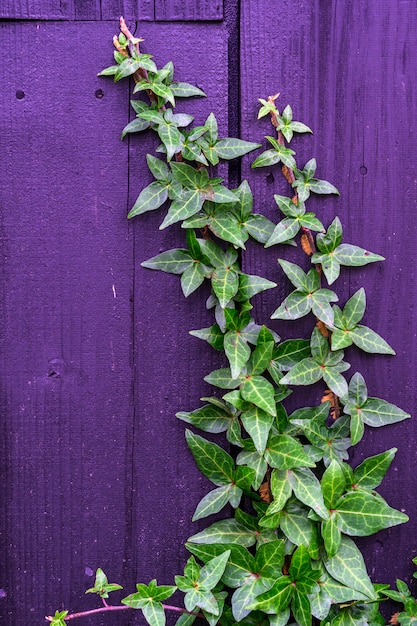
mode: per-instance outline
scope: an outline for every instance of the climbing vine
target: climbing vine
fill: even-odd
[[[113,39],[115,64],[102,71],[100,75],[134,79],[132,107],[137,117],[124,128],[121,136],[149,130],[159,135],[158,156],[147,154],[147,163],[155,180],[141,191],[128,216],[134,218],[148,211],[165,210],[160,230],[180,222],[185,234],[185,247],[165,251],[142,263],[143,267],[179,275],[182,290],[186,298],[208,280],[212,290],[206,306],[214,312],[213,325],[190,333],[224,355],[224,366],[206,375],[205,380],[219,391],[194,410],[176,416],[194,428],[186,430],[186,441],[200,471],[212,482],[213,487],[196,506],[193,521],[221,512],[229,504],[235,515],[216,521],[188,539],[186,546],[191,555],[174,585],[141,584],[117,606],[107,603],[110,593],[122,588],[98,568],[94,586],[86,592],[98,594],[102,606],[76,614],[61,610],[46,618],[55,626],[61,626],[73,619],[98,613],[139,609],[150,626],[165,626],[165,611],[179,612],[177,626],[190,626],[197,617],[204,617],[210,624],[284,626],[288,623],[310,626],[312,622],[335,626],[384,623],[378,607],[384,596],[408,604],[397,620],[405,624],[416,611],[407,586],[399,580],[396,592],[371,582],[361,552],[351,537],[366,536],[407,521],[407,515],[392,508],[377,491],[396,453],[395,447],[365,459],[354,469],[348,462],[348,450],[362,439],[365,426],[380,427],[404,420],[410,415],[387,401],[370,396],[362,373],[346,376],[345,348],[352,346],[369,353],[395,354],[387,342],[362,322],[367,304],[363,287],[341,306],[333,287],[343,267],[354,267],[384,260],[381,256],[344,241],[342,224],[337,216],[328,226],[305,207],[311,195],[339,194],[331,183],[316,177],[316,159],[299,166],[293,146],[296,135],[312,132],[305,124],[294,120],[290,105],[279,111],[276,95],[260,100],[259,118],[270,118],[269,146],[254,159],[252,168],[280,166],[288,185],[288,196],[276,194],[277,224],[253,211],[253,196],[246,180],[232,190],[213,172],[219,161],[238,158],[262,146],[239,138],[219,137],[216,118],[212,113],[198,126],[191,115],[175,112],[176,99],[206,96],[199,88],[175,80],[171,61],[159,70],[150,55],[140,52],[140,39],[134,37],[121,18],[121,34]],[[258,294],[277,285],[269,280],[243,272],[240,258],[249,237],[265,247],[300,244],[300,266],[281,257],[277,274],[284,273],[294,288],[272,313],[271,319],[296,320],[308,315],[313,323],[309,338],[284,339],[254,319],[251,300]],[[323,381],[323,395],[318,405],[287,412],[284,400],[293,392],[303,401],[303,387]],[[194,431],[225,433],[234,455]],[[178,588],[184,595],[184,607],[165,604]]]

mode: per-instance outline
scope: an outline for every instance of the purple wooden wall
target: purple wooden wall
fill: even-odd
[[[296,118],[314,128],[314,137],[299,140],[300,158],[318,157],[318,175],[333,182],[341,191],[341,199],[316,202],[316,210],[327,224],[338,212],[348,241],[385,255],[388,262],[347,273],[338,282],[346,297],[365,284],[369,302],[366,322],[395,346],[397,358],[357,356],[350,361],[365,373],[371,395],[385,398],[414,414],[417,340],[415,240],[417,129],[416,89],[417,10],[414,1],[259,0],[227,1],[121,0],[54,2],[3,0],[0,10],[2,55],[0,117],[2,283],[1,346],[1,409],[0,616],[6,626],[36,626],[55,608],[80,609],[91,605],[91,598],[81,597],[98,565],[130,592],[136,580],[155,578],[167,585],[186,557],[181,544],[199,527],[189,520],[207,485],[188,454],[175,411],[193,409],[210,389],[201,378],[218,364],[218,356],[186,332],[212,323],[201,292],[184,301],[177,277],[144,270],[139,263],[162,250],[181,245],[183,233],[174,226],[157,234],[160,219],[150,213],[128,224],[125,215],[149,177],[144,156],[156,146],[149,136],[119,142],[120,131],[129,119],[128,85],[97,78],[96,73],[111,62],[111,37],[117,30],[117,15],[123,12],[145,39],[144,51],[153,53],[158,64],[174,59],[178,78],[200,85],[210,97],[184,105],[200,121],[213,109],[225,134],[240,131],[243,138],[255,141],[270,132],[266,121],[256,121],[257,99],[279,91],[281,108],[291,101]],[[353,461],[396,445],[400,452],[381,491],[393,505],[408,512],[411,522],[364,541],[371,574],[380,582],[412,575],[409,559],[417,554],[417,517],[415,509],[416,438],[413,420],[368,433]],[[274,248],[266,254],[251,245],[245,255],[245,269],[280,282],[279,288],[257,298],[258,315],[266,322],[288,286],[281,278]],[[241,174],[250,180],[256,199],[256,210],[277,219],[272,198],[280,186],[278,171],[251,171],[246,159]],[[89,622],[96,624],[131,624],[135,618],[126,615]],[[293,325],[274,323],[281,335],[295,333]],[[232,180],[240,172],[232,166]]]

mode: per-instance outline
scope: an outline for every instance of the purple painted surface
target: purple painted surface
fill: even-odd
[[[180,289],[178,277],[144,269],[139,264],[162,251],[184,245],[184,231],[177,225],[158,232],[162,214],[149,212],[133,221],[134,281],[134,394],[137,399],[136,414],[138,426],[133,432],[132,451],[134,462],[134,480],[137,492],[132,499],[132,549],[140,577],[158,576],[165,584],[184,562],[185,552],[181,546],[189,536],[197,531],[197,524],[190,521],[197,503],[207,491],[208,482],[198,472],[184,442],[184,424],[174,417],[179,410],[190,410],[201,405],[199,397],[210,394],[210,387],[201,379],[218,364],[218,355],[200,340],[190,336],[188,331],[211,325],[211,313],[204,309],[208,291],[195,292],[186,301]],[[175,26],[175,38],[170,24],[146,25],[143,34],[147,48],[155,51],[155,59],[159,67],[174,58],[176,76],[199,86],[210,98],[178,102],[178,110],[188,112],[202,123],[212,110],[220,121],[219,132],[227,136],[227,118],[221,114],[227,107],[227,83],[216,81],[227,58],[227,37],[224,27],[212,24],[205,25],[204,31],[209,47],[199,45],[201,30],[189,24]],[[133,206],[140,189],[150,180],[145,159],[146,152],[153,153],[158,144],[155,136],[146,140],[135,139],[131,141],[129,153],[129,207]],[[182,41],[182,54],[176,55],[178,41]],[[141,482],[147,473],[146,483]]]
[[[50,7],[40,19],[115,19],[114,23],[26,22],[0,24],[3,65],[0,110],[2,284],[1,375],[1,447],[2,486],[0,576],[0,617],[7,626],[36,626],[55,608],[81,609],[93,603],[83,592],[92,583],[91,572],[100,565],[129,592],[136,580],[155,578],[168,585],[186,557],[181,543],[198,527],[189,520],[207,485],[195,467],[183,439],[184,425],[175,419],[175,411],[194,409],[210,390],[201,378],[218,364],[218,355],[187,332],[212,323],[204,308],[205,294],[197,292],[184,301],[177,277],[142,269],[139,263],[165,249],[182,246],[183,232],[174,226],[158,233],[160,217],[149,213],[129,223],[124,216],[149,178],[144,156],[157,145],[148,135],[119,142],[120,131],[129,119],[128,86],[97,78],[96,73],[111,62],[111,37],[117,30],[117,15],[123,11],[132,20],[141,6],[143,19],[152,19],[155,5],[169,12],[158,19],[175,19],[176,3],[119,1],[53,3],[9,2],[1,4],[16,13],[8,17],[31,18],[35,7]],[[341,198],[314,201],[314,208],[327,225],[337,211],[344,225],[346,240],[384,254],[388,262],[343,274],[338,283],[346,300],[361,284],[367,288],[369,306],[365,322],[393,343],[398,358],[354,357],[350,362],[365,374],[370,392],[415,413],[416,344],[415,181],[416,140],[415,136],[417,15],[414,2],[324,2],[254,0],[241,3],[241,136],[254,141],[271,132],[265,120],[257,122],[257,99],[281,90],[280,107],[291,101],[295,117],[311,126],[316,134],[299,140],[301,160],[317,156],[319,176],[330,180],[341,190]],[[154,53],[159,65],[173,58],[178,78],[200,85],[210,97],[179,106],[195,115],[197,124],[213,109],[225,134],[233,113],[227,95],[235,91],[238,45],[228,51],[226,24],[153,24],[148,21],[136,29],[145,39],[142,50]],[[410,515],[411,522],[365,541],[370,572],[381,581],[410,577],[409,559],[417,553],[415,499],[416,441],[412,421],[368,433],[353,461],[396,445],[400,449],[381,493]],[[280,252],[249,246],[245,258],[246,271],[280,281],[279,288],[256,298],[257,309],[265,322],[288,289],[275,261]],[[272,197],[280,188],[280,171],[251,172],[246,158],[242,173],[253,186],[256,210],[277,218]],[[295,333],[293,325],[274,323],[281,335]],[[183,7],[200,6],[212,9],[217,3],[196,2]],[[123,614],[113,624],[131,623]],[[90,624],[111,623],[106,616]],[[223,69],[230,64],[229,86]],[[292,16],[282,22],[274,14]]]
[[[111,39],[118,23],[7,23],[1,24],[3,59],[31,44],[31,56],[18,55],[12,70],[4,68],[1,107],[1,170],[8,185],[2,185],[2,348],[1,377],[2,487],[0,588],[8,594],[0,599],[0,615],[6,625],[15,626],[41,624],[44,615],[62,607],[78,610],[96,605],[93,597],[82,595],[93,579],[88,574],[100,566],[129,593],[138,581],[157,577],[160,584],[170,583],[186,557],[183,542],[200,527],[190,521],[197,503],[207,489],[208,482],[200,475],[184,442],[184,424],[175,419],[175,412],[196,407],[210,387],[201,385],[203,376],[216,366],[216,354],[187,332],[211,323],[202,292],[184,301],[177,278],[142,269],[139,263],[165,248],[181,246],[183,234],[177,227],[158,233],[161,216],[148,215],[128,223],[126,213],[149,178],[145,155],[156,148],[154,140],[137,136],[120,143],[120,132],[130,117],[128,83],[113,84],[111,79],[96,78],[96,73],[112,62]],[[219,118],[227,107],[227,83],[216,80],[227,60],[227,34],[221,24],[205,25],[211,48],[201,47],[200,32],[194,25],[178,24],[173,38],[171,24],[140,26],[144,50],[154,53],[158,65],[175,58],[178,79],[193,82],[212,94],[211,100],[197,99],[186,108],[201,121],[213,110]],[[51,63],[46,54],[58,50],[61,64]],[[127,624],[125,614],[112,618],[114,624]],[[86,40],[95,52],[84,59]],[[227,117],[223,116],[220,132],[227,135]],[[109,623],[107,615],[89,623]],[[182,42],[182,55],[177,55],[178,39]],[[190,305],[197,314],[189,316]]]
[[[217,21],[223,19],[223,0],[3,0],[0,4],[0,18],[32,20],[118,20],[121,14],[127,20],[168,21]]]
[[[361,285],[366,288],[368,304],[364,322],[388,340],[397,352],[397,357],[370,356],[350,348],[346,350],[347,361],[352,363],[351,373],[362,371],[366,379],[370,396],[382,397],[415,415],[417,403],[416,379],[417,371],[416,263],[415,258],[417,190],[415,167],[417,148],[415,125],[417,67],[413,53],[417,45],[417,12],[414,2],[306,2],[302,0],[276,3],[291,20],[271,20],[270,3],[258,0],[249,5],[243,2],[241,19],[242,111],[242,137],[256,142],[262,135],[270,134],[268,123],[263,120],[256,121],[257,99],[280,92],[279,106],[292,105],[295,118],[313,128],[314,135],[301,137],[295,145],[302,165],[314,155],[318,160],[317,176],[333,182],[340,191],[342,197],[333,199],[316,197],[308,205],[327,226],[337,213],[344,227],[344,240],[386,256],[386,262],[343,272],[334,286],[343,304]],[[365,457],[395,446],[400,450],[380,491],[394,507],[405,510],[411,522],[360,542],[366,549],[368,569],[378,582],[393,582],[397,577],[410,579],[413,568],[410,560],[417,554],[417,516],[415,512],[417,448],[414,419],[382,429],[368,429],[365,438],[351,456],[355,466]],[[257,304],[266,320],[291,287],[275,261],[282,253],[275,247],[267,254],[252,246],[245,259],[247,269],[279,282],[279,287],[258,298]],[[246,158],[242,173],[249,180],[256,198],[255,210],[266,213],[274,220],[282,219],[273,200],[273,193],[288,193],[279,168],[259,171],[250,170],[250,158]],[[274,326],[281,336],[293,336],[296,323],[275,321]],[[300,259],[300,251],[288,250],[288,258]],[[313,397],[314,403],[321,397],[322,388],[318,386]],[[306,269],[310,262],[304,256]]]
[[[221,20],[223,17],[223,0],[155,0],[155,19],[169,21],[188,20],[192,21],[215,20]]]
[[[1,584],[8,594],[1,606],[6,624],[38,624],[45,613],[77,591],[80,597],[87,582],[84,571],[103,560],[117,578],[122,575],[125,529],[129,519],[125,490],[130,471],[126,450],[129,441],[128,420],[132,413],[131,374],[131,331],[132,249],[121,200],[128,182],[128,152],[118,141],[127,113],[126,93],[122,86],[112,86],[96,77],[97,70],[108,63],[108,51],[102,42],[112,40],[113,24],[13,23],[2,25],[3,58],[30,45],[31,55],[16,55],[13,74],[3,74],[2,107],[2,172],[7,185],[2,184],[2,251],[3,261],[2,336],[2,408],[3,458],[8,459],[4,485],[2,551],[6,550],[7,577]],[[57,64],[44,60],[57,51],[64,62]],[[84,46],[87,39],[97,51],[85,58]]]

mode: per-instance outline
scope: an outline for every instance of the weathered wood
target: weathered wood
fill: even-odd
[[[1,186],[2,304],[0,396],[2,497],[0,516],[0,617],[9,626],[35,626],[53,609],[91,607],[92,596],[82,597],[99,565],[129,593],[136,581],[157,577],[160,584],[170,583],[186,558],[182,543],[201,526],[190,521],[197,502],[210,489],[187,451],[175,412],[198,407],[200,396],[213,393],[201,378],[220,364],[218,354],[187,332],[211,324],[212,316],[204,311],[205,292],[197,292],[184,301],[177,277],[143,269],[139,263],[165,249],[183,246],[184,234],[177,225],[157,233],[162,217],[149,213],[128,223],[125,216],[141,189],[150,181],[144,154],[157,146],[150,135],[132,136],[122,144],[117,141],[129,115],[129,87],[94,75],[112,61],[109,45],[121,13],[130,21],[140,20],[136,33],[144,37],[143,51],[153,53],[158,64],[174,59],[177,78],[199,85],[210,97],[179,104],[179,110],[195,112],[197,124],[213,109],[225,135],[234,110],[228,106],[228,90],[236,95],[241,80],[241,138],[254,141],[271,132],[266,120],[257,121],[257,99],[280,91],[279,107],[292,103],[295,117],[313,127],[314,136],[299,139],[296,145],[301,163],[316,155],[319,175],[340,187],[341,199],[314,199],[310,204],[326,225],[339,213],[345,229],[345,240],[384,254],[388,262],[344,273],[334,287],[342,289],[342,303],[364,283],[370,304],[364,322],[386,337],[398,352],[397,359],[346,353],[353,369],[364,371],[371,396],[383,397],[413,413],[416,402],[415,237],[415,98],[416,71],[412,55],[417,43],[417,16],[412,2],[321,2],[253,0],[241,3],[241,74],[236,73],[237,46],[228,51],[226,24],[150,24],[149,20],[220,20],[220,2],[169,2],[146,0],[3,1],[0,8],[2,17],[31,20],[115,20],[109,24],[77,23],[1,23],[2,66],[0,161],[5,182]],[[394,506],[405,509],[413,521],[364,541],[371,576],[381,582],[410,577],[409,559],[415,555],[414,481],[416,440],[411,422],[369,432],[353,457],[354,465],[367,455],[398,445],[398,456],[380,490]],[[244,256],[245,270],[278,281],[280,287],[255,299],[258,320],[266,322],[290,287],[277,266],[278,247],[266,252],[251,244]],[[272,194],[289,191],[278,169],[251,171],[251,156],[244,160],[243,175],[249,179],[255,195],[255,210],[280,220]],[[295,324],[273,322],[281,337],[294,336]],[[323,389],[317,385],[308,395],[316,403]],[[123,613],[111,619],[114,625],[129,623]],[[107,615],[90,623],[107,625]],[[299,250],[290,250],[292,260],[299,259]]]
[[[175,419],[175,412],[201,407],[200,396],[212,395],[212,390],[202,379],[215,367],[220,367],[218,354],[204,342],[188,335],[188,331],[212,324],[212,312],[204,309],[208,291],[198,291],[185,300],[178,277],[142,268],[141,262],[165,250],[185,246],[185,232],[177,224],[157,232],[164,215],[159,212],[145,214],[133,220],[135,265],[134,314],[135,345],[134,382],[136,425],[132,443],[135,478],[135,492],[132,499],[132,549],[140,577],[149,578],[158,575],[161,583],[170,583],[172,576],[185,561],[186,555],[183,544],[190,535],[201,529],[202,523],[192,523],[191,518],[197,503],[212,486],[197,470],[184,441],[185,424]],[[208,24],[204,25],[204,35],[207,46],[199,46],[202,30],[193,24],[142,24],[140,35],[146,40],[142,45],[143,52],[154,52],[158,67],[174,58],[176,79],[196,84],[207,93],[208,98],[178,99],[177,110],[193,114],[197,125],[203,122],[212,110],[219,119],[220,132],[227,135],[227,119],[221,112],[227,110],[227,83],[216,80],[227,58],[227,35],[222,25]],[[130,142],[129,172],[130,206],[134,203],[140,190],[151,181],[146,164],[146,152],[153,153],[158,144],[156,138],[136,135]],[[181,41],[181,55],[176,52]]]
[[[223,17],[223,0],[155,0],[155,19],[163,21],[202,21],[221,20]]]
[[[8,479],[0,525],[6,551],[1,552],[0,586],[8,595],[0,600],[0,614],[9,626],[34,626],[55,608],[83,609],[95,604],[92,596],[82,597],[95,569],[101,565],[111,578],[133,591],[135,582],[156,577],[160,583],[170,583],[187,557],[182,543],[202,525],[190,523],[192,512],[210,485],[199,473],[184,441],[184,424],[175,419],[175,412],[200,406],[199,396],[212,392],[201,378],[218,364],[218,354],[187,332],[211,324],[211,314],[204,309],[207,291],[184,300],[177,277],[142,269],[139,263],[165,249],[184,245],[185,233],[175,226],[157,234],[162,217],[150,214],[127,223],[126,213],[150,178],[144,156],[158,145],[150,134],[119,141],[121,130],[128,120],[130,95],[127,81],[113,86],[111,78],[96,78],[96,73],[112,62],[111,37],[118,24],[2,23],[3,58],[14,58],[14,49],[34,48],[30,56],[19,55],[13,67],[4,68],[3,81],[9,88],[2,92],[2,169],[8,184],[2,186],[3,226],[2,376],[2,430],[5,434],[5,469]],[[199,43],[201,30],[194,25],[141,24],[142,51],[154,53],[158,65],[175,58],[177,77],[201,86],[211,97],[177,104],[203,122],[212,109],[220,119],[220,131],[227,135],[227,83],[216,80],[227,60],[227,36],[223,24],[204,25],[210,46],[209,54]],[[45,66],[45,55],[58,50],[63,65]],[[126,624],[126,615],[117,615],[113,624]],[[85,55],[85,41],[96,53]],[[94,620],[95,625],[106,623],[106,616]],[[180,40],[183,54],[176,54]]]
[[[17,19],[35,19],[64,20],[71,19],[72,15],[72,1],[61,2],[61,0],[3,0],[0,6],[0,18]]]
[[[155,5],[155,0],[101,0],[101,14],[103,20],[113,20],[117,21],[122,14],[128,23],[134,20],[147,21],[154,21]]]
[[[122,15],[128,20],[155,21],[217,21],[223,19],[223,0],[67,0],[63,1],[57,0],[3,0],[0,6],[0,18],[34,20],[116,20]]]
[[[278,102],[281,111],[288,102],[293,106],[294,117],[313,128],[314,136],[300,138],[295,143],[301,166],[314,155],[318,163],[317,175],[334,183],[342,193],[340,199],[315,198],[308,205],[326,225],[338,214],[344,226],[345,241],[359,245],[386,256],[386,262],[344,272],[335,285],[342,303],[362,285],[366,288],[369,303],[364,322],[390,341],[397,352],[397,357],[358,355],[351,347],[346,351],[352,374],[358,369],[365,375],[370,395],[384,398],[413,413],[417,403],[416,391],[415,240],[416,235],[414,162],[417,148],[414,125],[416,69],[412,53],[417,43],[417,16],[413,2],[303,2],[268,2],[259,0],[241,4],[242,138],[255,141],[272,130],[265,119],[257,121],[257,99],[281,92]],[[391,427],[369,430],[360,446],[352,454],[354,466],[364,457],[398,445],[398,455],[380,491],[392,504],[411,515],[409,524],[386,531],[364,541],[369,569],[377,582],[393,582],[396,577],[408,578],[412,569],[410,560],[415,554],[416,519],[414,514],[416,442],[412,420]],[[280,282],[279,288],[258,299],[258,307],[266,315],[275,309],[291,287],[275,263],[283,253],[277,246],[262,256],[254,245],[245,257],[247,270]],[[256,197],[255,206],[276,222],[283,218],[273,200],[273,193],[289,192],[278,167],[255,171],[250,169],[251,157],[244,160],[243,176],[249,179]],[[294,323],[273,324],[281,336],[293,335]],[[320,398],[322,386],[312,390],[316,402]],[[289,250],[291,258],[300,260],[300,252]]]
[[[119,143],[120,130],[127,118],[128,103],[125,89],[95,76],[112,59],[108,44],[115,28],[112,24],[10,23],[1,25],[2,59],[14,59],[13,66],[2,64],[1,133],[2,278],[1,351],[1,432],[6,434],[7,484],[2,502],[3,535],[0,557],[8,565],[0,567],[0,586],[8,595],[0,600],[2,622],[13,626],[41,624],[45,614],[65,604],[87,606],[91,600],[83,595],[99,562],[116,578],[122,579],[125,535],[129,530],[130,512],[126,495],[131,487],[131,459],[127,456],[133,412],[131,385],[131,327],[132,249],[125,214],[128,177],[128,148]],[[96,54],[85,54],[86,41]],[[49,62],[56,54],[61,63]]]
[[[154,0],[33,0],[3,0],[0,4],[0,18],[23,20],[111,20],[117,21],[122,14],[126,20],[154,20]]]

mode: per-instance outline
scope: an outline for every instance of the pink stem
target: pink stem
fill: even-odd
[[[115,611],[128,610],[133,608],[129,606],[119,605],[108,605],[107,603],[102,607],[98,608],[81,612],[69,614],[63,619],[66,621],[95,614],[100,613],[111,611]],[[175,606],[162,604],[164,609],[197,616],[198,617],[204,617],[203,613],[189,611]],[[47,618],[49,622],[52,619]]]

